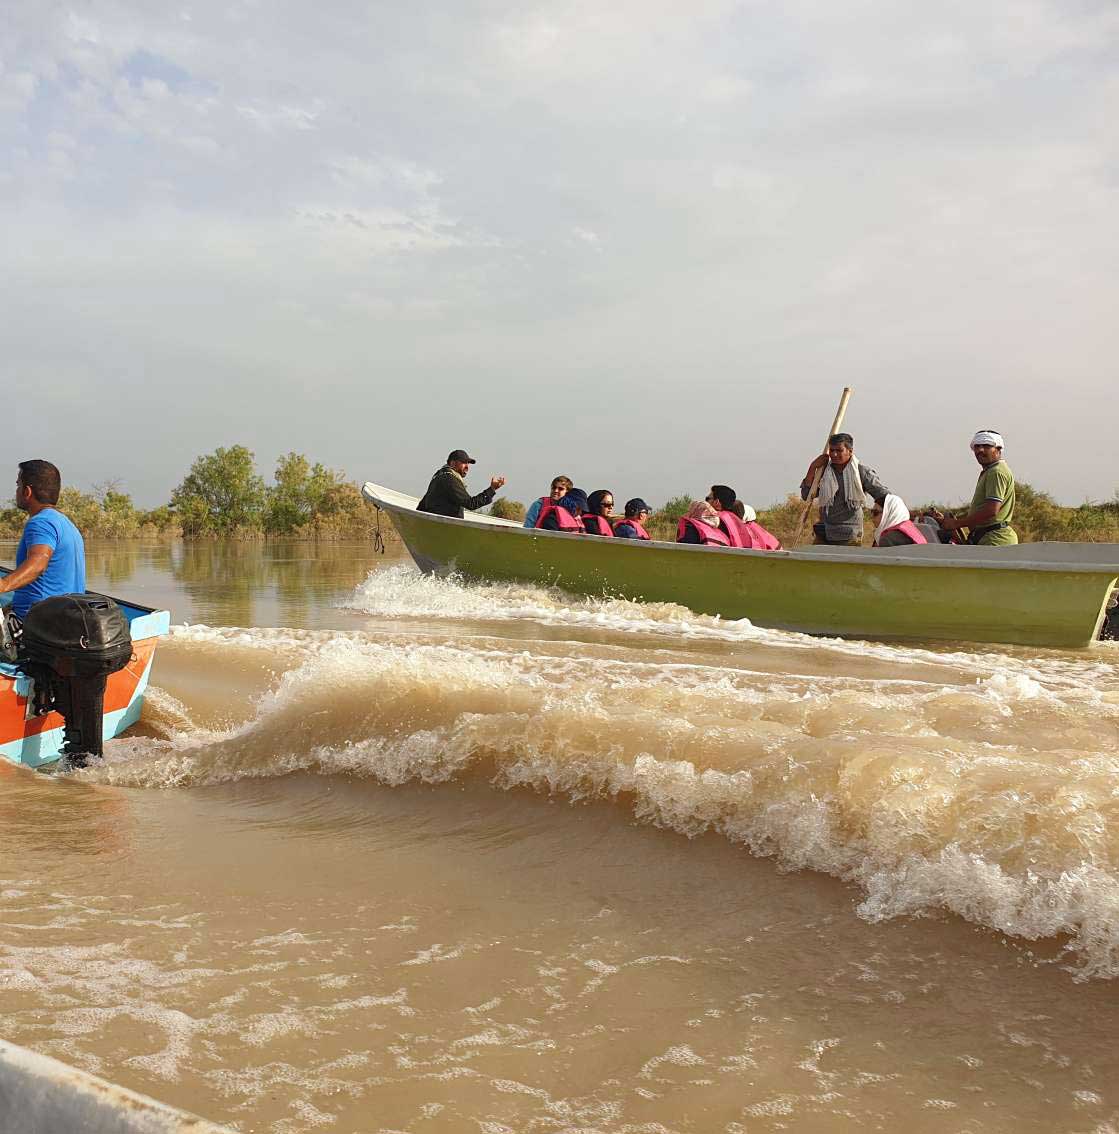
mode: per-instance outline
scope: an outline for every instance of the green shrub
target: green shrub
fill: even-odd
[[[526,518],[526,508],[521,502],[502,497],[498,497],[493,500],[489,510],[491,515],[504,519],[521,522]]]

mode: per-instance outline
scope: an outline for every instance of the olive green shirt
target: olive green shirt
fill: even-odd
[[[972,513],[988,501],[999,501],[999,507],[992,522],[1012,523],[1015,503],[1015,482],[1013,474],[1006,462],[1001,460],[983,469],[979,476],[971,505]],[[986,533],[979,541],[982,546],[1016,544],[1018,540],[1016,532],[1009,526]]]

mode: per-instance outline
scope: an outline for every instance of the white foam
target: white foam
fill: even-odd
[[[516,621],[629,634],[650,634],[683,639],[748,643],[877,659],[893,663],[958,668],[978,671],[981,679],[999,674],[1020,674],[1047,687],[1119,689],[1119,666],[1112,652],[1073,654],[1053,652],[1027,657],[985,648],[967,651],[815,636],[754,626],[748,619],[730,620],[698,614],[674,603],[643,603],[620,598],[586,598],[555,588],[523,583],[468,581],[459,576],[426,575],[410,564],[397,564],[375,570],[339,605],[381,618],[502,623]]]
[[[250,630],[183,627],[173,638],[191,648],[289,650],[291,663],[248,721],[230,730],[192,727],[187,710],[172,719],[164,739],[133,738],[110,746],[105,764],[80,775],[95,781],[146,786],[216,783],[301,770],[372,777],[390,785],[481,775],[504,790],[524,786],[574,799],[617,799],[640,819],[693,837],[709,830],[790,867],[827,871],[862,889],[861,915],[874,920],[942,909],[1025,939],[1067,934],[1084,975],[1119,976],[1119,834],[1110,819],[1119,805],[1119,704],[1098,694],[1116,681],[1114,670],[1099,670],[1091,688],[1072,679],[1078,662],[983,657],[972,685],[883,679],[767,673],[728,666],[652,662],[632,655],[534,653],[521,642],[439,644],[367,632]],[[433,963],[440,955],[418,950],[414,964]],[[901,650],[903,672],[914,652]],[[445,583],[452,598],[464,588]]]

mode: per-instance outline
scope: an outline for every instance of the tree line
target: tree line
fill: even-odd
[[[118,481],[104,482],[86,493],[71,485],[63,488],[58,505],[86,536],[117,538],[156,536],[251,538],[265,536],[340,539],[370,536],[375,524],[374,510],[363,501],[359,487],[340,473],[293,451],[278,458],[271,484],[257,473],[253,451],[238,444],[196,458],[166,503],[148,511],[137,507]],[[18,536],[27,517],[13,506],[0,512],[0,536]]]
[[[370,537],[377,524],[377,512],[362,499],[359,487],[340,472],[292,451],[277,459],[271,484],[258,474],[253,452],[243,445],[233,445],[196,458],[166,503],[150,510],[138,509],[118,481],[104,482],[86,493],[72,486],[63,487],[59,506],[87,536],[117,538],[152,536],[193,538],[256,538],[270,536],[304,539],[361,539]],[[1113,501],[1063,507],[1048,494],[1019,481],[1016,494],[1015,527],[1023,541],[1046,540],[1100,542],[1119,542],[1119,493]],[[787,544],[794,534],[802,504],[793,494],[783,501],[758,511],[761,523]],[[693,498],[680,494],[655,510],[646,526],[655,539],[674,539],[677,520],[689,507]],[[0,512],[0,537],[17,537],[27,517],[12,506]],[[499,496],[490,508],[494,514],[520,520],[526,514],[523,503]],[[387,539],[396,536],[390,522],[379,525]],[[937,503],[944,511],[958,509],[965,501],[952,505]],[[866,544],[870,542],[874,526],[868,522]]]

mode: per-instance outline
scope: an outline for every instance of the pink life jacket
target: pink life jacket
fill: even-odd
[[[751,546],[748,536],[742,530],[742,523],[734,512],[720,509],[718,516],[720,527],[727,540],[729,546],[739,548]]]
[[[751,536],[753,542],[747,546],[763,550],[781,550],[782,546],[779,540],[771,533],[756,521],[743,522],[743,526]]]
[[[582,520],[587,533],[593,535],[598,536],[613,537],[613,529],[605,518],[598,514],[584,513]]]
[[[747,522],[738,517],[736,513],[724,510],[719,512],[720,523],[728,537],[730,546],[747,549],[768,550],[780,549],[780,541],[755,521]]]
[[[884,535],[888,532],[899,531],[906,535],[913,544],[922,545],[927,544],[927,540],[921,532],[911,520],[906,520],[901,523],[885,530],[880,534]]]
[[[686,516],[679,519],[677,531],[677,542],[682,542],[684,534],[689,525],[697,533],[701,544],[710,544],[722,546],[732,546],[728,537],[722,530],[701,521],[695,521]]]
[[[585,529],[580,519],[564,508],[560,507],[550,499],[542,508],[535,525],[535,529],[541,529],[549,516],[555,516],[560,531],[565,532],[584,534]]]
[[[643,526],[634,518],[625,518],[615,523],[615,528],[621,524],[627,524],[633,527],[636,533],[638,539],[646,540],[650,540],[651,538]]]

